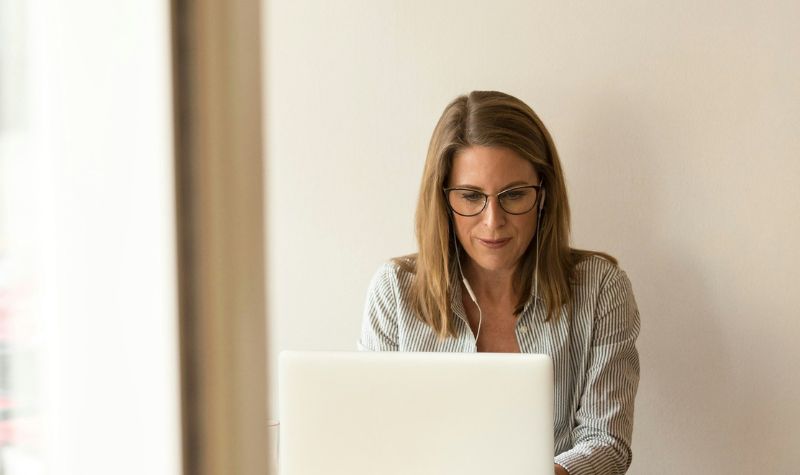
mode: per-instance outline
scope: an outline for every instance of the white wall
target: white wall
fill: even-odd
[[[528,102],[547,123],[561,154],[570,191],[575,245],[612,252],[631,276],[642,317],[641,352],[642,376],[635,425],[633,474],[714,473],[794,473],[800,463],[798,349],[795,342],[800,332],[800,251],[800,133],[800,3],[794,1],[562,2],[499,1],[494,3],[453,1],[266,1],[266,36],[269,313],[272,318],[272,357],[282,349],[353,349],[358,334],[366,284],[377,266],[387,258],[414,251],[413,210],[428,139],[441,110],[454,96],[475,89],[504,90]]]

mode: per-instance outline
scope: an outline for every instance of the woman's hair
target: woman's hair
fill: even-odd
[[[562,169],[553,140],[542,122],[530,107],[515,97],[497,91],[474,91],[452,101],[445,109],[435,128],[430,141],[420,189],[415,219],[418,255],[394,259],[397,264],[416,275],[412,289],[413,304],[417,313],[440,337],[455,336],[451,298],[455,290],[451,284],[457,269],[454,264],[457,247],[453,241],[452,224],[443,190],[452,167],[454,156],[461,150],[472,146],[505,147],[532,163],[546,191],[546,198],[538,228],[540,247],[537,294],[544,299],[547,311],[547,320],[559,317],[563,304],[571,314],[572,286],[576,264],[589,255],[600,255],[616,264],[612,257],[601,253],[570,248],[570,212]],[[536,239],[532,239],[521,259],[513,280],[514,290],[520,297],[514,312],[518,316],[530,297],[533,284],[536,255]]]

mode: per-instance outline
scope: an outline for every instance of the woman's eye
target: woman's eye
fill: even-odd
[[[512,190],[514,191],[509,191],[503,194],[506,199],[512,200],[516,200],[524,198],[529,192],[526,190]]]
[[[483,195],[481,193],[473,192],[463,192],[461,195],[462,199],[466,200],[467,201],[480,201],[483,199]]]

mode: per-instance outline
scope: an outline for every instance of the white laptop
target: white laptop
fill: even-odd
[[[552,475],[554,453],[553,430],[553,371],[551,359],[547,355],[470,353],[283,352],[280,356],[279,377],[280,436],[279,463],[282,475]]]

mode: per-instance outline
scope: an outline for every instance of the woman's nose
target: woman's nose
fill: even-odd
[[[493,228],[500,227],[505,223],[506,213],[500,205],[499,198],[496,196],[490,196],[488,200],[484,214],[484,220],[489,228]]]

